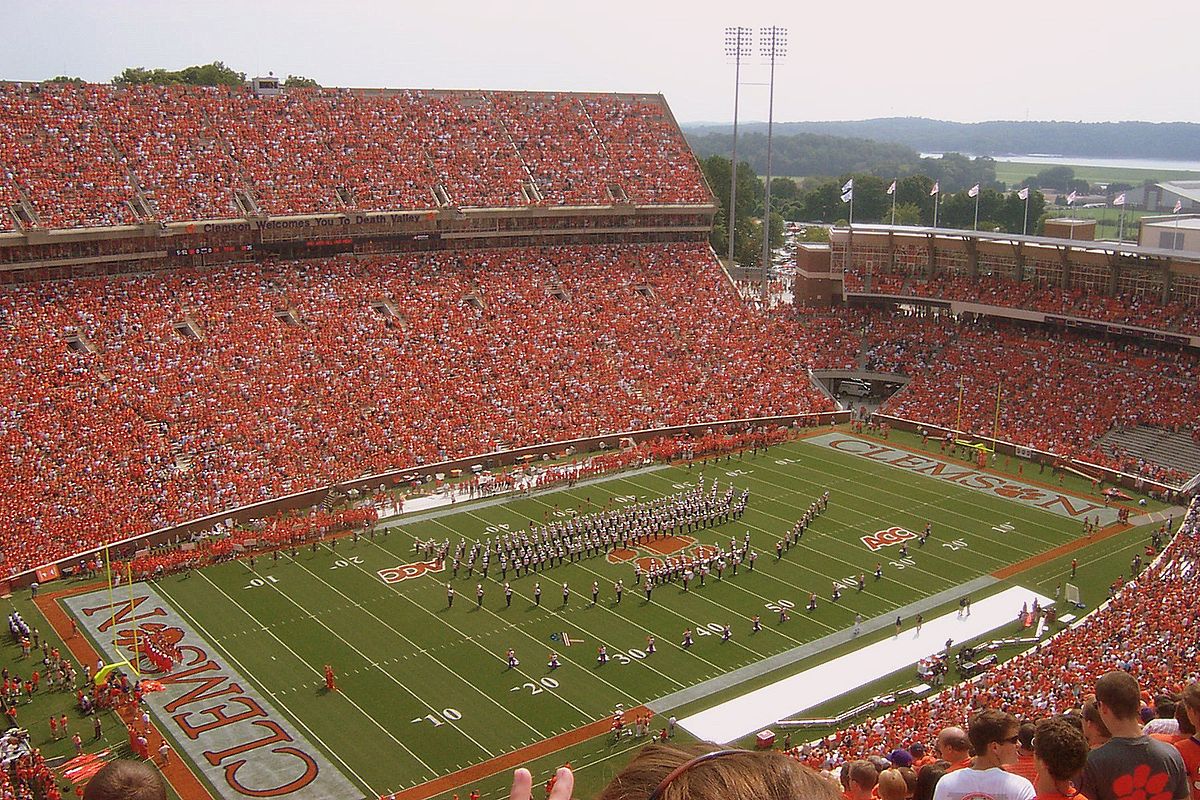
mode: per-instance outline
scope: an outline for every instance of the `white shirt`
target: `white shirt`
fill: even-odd
[[[937,783],[933,800],[1033,800],[1036,794],[1031,782],[1024,777],[1010,773],[998,767],[982,770],[966,768],[945,774]]]

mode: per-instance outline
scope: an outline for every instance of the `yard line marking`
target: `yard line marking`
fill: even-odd
[[[441,623],[455,632],[465,641],[469,641],[474,644],[490,656],[494,657],[497,655],[485,647],[475,636],[467,636],[464,632],[445,620],[440,618],[424,606],[414,600],[406,594],[401,593],[398,588],[388,585],[391,590],[409,603],[423,612]],[[592,716],[575,704],[561,693],[551,690],[547,690],[548,693],[556,697],[564,703],[582,715],[586,719]],[[355,564],[351,564],[372,579],[377,579],[377,575],[367,570],[363,565]],[[518,674],[531,680],[536,682],[537,678],[525,671],[518,668],[513,671]],[[522,720],[522,723],[532,731],[539,736],[545,736],[541,732]],[[485,606],[482,609],[495,616],[500,621],[504,620]],[[535,637],[521,630],[526,637],[538,641]],[[488,695],[488,699],[500,706],[498,702]],[[391,555],[395,555],[385,548],[380,548]],[[505,709],[511,715],[516,716],[512,711]],[[511,628],[516,628],[520,630],[517,625],[512,625]],[[472,685],[477,691],[483,692]],[[470,683],[463,678],[464,682]],[[375,542],[369,542],[371,545]]]
[[[343,692],[338,693],[370,719],[393,740],[427,769],[435,771],[414,753],[379,722],[369,715]],[[242,606],[220,587],[205,575],[203,569],[196,572],[200,576],[254,621],[261,624],[259,620]],[[426,701],[389,673],[381,670],[384,675],[403,689],[432,713],[438,714],[438,710],[429,705]],[[371,660],[352,644],[317,617],[313,617],[318,623],[346,645],[351,650],[358,654],[365,661]],[[303,610],[300,604],[280,589],[278,584],[267,582],[266,586],[273,587],[282,597]],[[461,733],[490,755],[489,751],[477,742],[468,734],[451,721],[446,720],[447,724]],[[273,633],[266,631],[300,660],[304,661],[299,655]],[[308,665],[313,672],[319,674],[315,668]]]
[[[608,686],[631,703],[636,703],[637,699],[630,695],[626,690],[619,687],[600,676],[590,669],[564,653],[565,654],[561,654],[564,658],[581,667],[583,672]],[[535,642],[540,649],[544,646],[542,642],[519,626],[513,624],[511,627],[526,638]],[[483,608],[486,612],[495,617],[498,621],[505,622],[505,620],[485,605]],[[434,523],[452,532],[458,533],[451,528],[435,518]],[[416,539],[415,535],[405,532],[411,538]],[[561,615],[555,615],[562,619]],[[669,679],[673,682],[677,682],[673,679]],[[585,714],[585,718],[591,716]]]
[[[430,660],[470,687],[474,691],[539,736],[543,734],[511,710],[498,702],[490,695],[437,659],[426,653]],[[360,608],[360,610],[385,628],[391,631],[405,642],[417,650],[421,649],[416,643],[386,621],[369,611]],[[344,593],[307,568],[301,567],[320,582],[323,583],[340,596],[348,598]],[[362,566],[351,562],[347,562],[357,567]],[[463,635],[461,631],[454,629],[457,634]],[[371,666],[378,668],[379,664],[375,663]]]
[[[223,656],[236,666],[243,678],[254,681],[259,684],[259,689],[272,698],[275,703],[292,718],[292,721],[304,730],[306,734],[319,744],[327,754],[338,761],[362,786],[367,788],[368,794],[379,795],[368,782],[359,775],[344,761],[336,750],[330,747],[306,725],[302,718],[289,709],[280,698],[239,662],[228,650],[214,643],[213,646],[222,652]],[[156,582],[154,588],[170,600],[175,611],[187,619],[190,624],[210,642],[215,642],[206,629],[174,598],[165,589],[162,582]],[[284,643],[279,642],[302,664],[316,675],[321,674],[309,664]],[[378,722],[356,705],[355,706],[361,713],[382,729]],[[410,753],[422,765],[430,769],[421,759]],[[253,616],[241,609],[245,613],[253,619]],[[203,575],[203,571],[197,570],[198,574]]]

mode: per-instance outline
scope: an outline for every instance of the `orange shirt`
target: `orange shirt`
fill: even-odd
[[[1004,766],[1004,769],[1009,772],[1026,778],[1032,783],[1036,783],[1037,772],[1035,760],[1033,754],[1020,753],[1016,763]]]
[[[1200,737],[1195,735],[1185,737],[1173,743],[1180,752],[1185,764],[1188,783],[1191,793],[1192,800],[1200,800]]]

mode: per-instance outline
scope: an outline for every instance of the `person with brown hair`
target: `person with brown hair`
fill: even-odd
[[[1035,792],[1029,779],[1004,771],[1005,766],[1016,762],[1019,724],[1014,715],[994,709],[984,709],[971,718],[968,728],[968,734],[975,756],[970,768],[957,770],[947,774],[938,782],[933,800],[956,800],[984,796],[997,800],[1033,800]]]
[[[138,761],[119,759],[109,763],[95,774],[88,782],[83,791],[83,800],[166,800],[166,787],[158,771],[146,764]]]
[[[1037,792],[1037,800],[1088,800],[1075,789],[1072,782],[1084,767],[1090,749],[1087,740],[1079,729],[1065,719],[1059,717],[1042,720],[1037,724],[1033,741],[1034,758],[1036,766],[1035,788]]]
[[[1091,748],[1094,749],[1108,742],[1113,737],[1100,715],[1094,696],[1088,696],[1081,707],[1080,717],[1083,723],[1082,730]]]
[[[1143,735],[1140,716],[1141,698],[1138,682],[1126,672],[1117,670],[1106,673],[1097,679],[1095,687],[1097,709],[1112,738],[1089,754],[1081,781],[1080,790],[1092,800],[1118,800],[1132,796],[1135,792],[1157,800],[1189,800],[1186,768],[1179,751],[1172,746]]]
[[[838,800],[839,794],[835,785],[808,767],[778,751],[749,751],[719,748],[712,744],[699,743],[685,746],[666,744],[649,744],[597,795],[597,800]],[[532,780],[528,770],[522,768],[515,771],[509,800],[531,800]],[[569,800],[574,786],[574,777],[569,769],[559,768],[549,800]]]
[[[1181,701],[1177,705],[1177,715],[1180,725],[1181,738],[1174,742],[1173,746],[1179,751],[1183,759],[1191,792],[1192,800],[1200,800],[1200,733],[1200,682],[1194,682],[1184,688]]]

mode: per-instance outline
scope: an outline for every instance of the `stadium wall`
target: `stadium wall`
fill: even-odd
[[[389,488],[414,481],[425,481],[438,474],[451,474],[455,469],[467,473],[476,465],[486,469],[496,469],[545,458],[560,457],[567,451],[589,453],[619,448],[623,439],[631,439],[637,443],[658,438],[683,436],[698,437],[717,427],[816,427],[850,421],[851,411],[820,412],[821,413],[707,422],[676,426],[601,434],[595,436],[478,454],[462,458],[366,476],[216,513],[179,525],[161,529],[108,544],[115,557],[125,557],[142,548],[177,542],[196,533],[206,531],[225,521],[243,522],[316,506],[332,492]],[[25,587],[37,579],[37,572],[53,565],[61,574],[70,575],[80,560],[100,554],[104,548],[92,548],[4,579],[13,588]],[[130,551],[123,555],[122,548]]]

